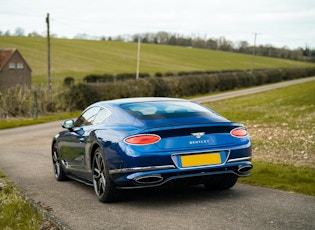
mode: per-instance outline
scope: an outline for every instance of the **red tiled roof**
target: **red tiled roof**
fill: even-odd
[[[16,50],[17,49],[0,49],[0,70],[5,66],[7,62]]]

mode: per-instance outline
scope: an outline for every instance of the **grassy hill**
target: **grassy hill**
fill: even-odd
[[[100,74],[135,73],[137,60],[137,43],[130,43],[110,41],[78,40],[53,38],[51,41],[51,70],[53,82],[62,82],[65,77],[70,76],[74,77],[78,81],[88,74]],[[251,65],[252,55],[241,54],[184,47],[148,44],[141,44],[140,72],[153,74],[157,72],[166,72],[218,70],[225,69],[249,69]],[[0,36],[0,48],[17,48],[26,60],[32,69],[32,79],[33,83],[47,82],[47,42],[45,38],[29,37],[12,37]],[[315,64],[288,60],[256,56],[254,68],[305,67],[314,67]]]

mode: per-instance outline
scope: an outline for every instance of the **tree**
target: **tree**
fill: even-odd
[[[198,37],[192,40],[194,41],[192,43],[193,47],[198,48],[206,48],[206,44],[205,40]]]
[[[174,35],[172,35],[169,39],[168,44],[171,45],[178,45],[176,36]]]
[[[168,33],[164,31],[161,31],[157,33],[156,36],[156,41],[160,44],[167,44],[169,40],[169,36],[170,37]]]
[[[237,48],[239,52],[244,53],[250,53],[249,43],[246,41],[240,41],[239,43],[238,41],[238,46]]]
[[[218,48],[218,44],[216,40],[212,39],[208,39],[206,43],[207,48],[213,50],[217,50]]]
[[[85,33],[79,33],[75,35],[74,39],[81,39],[79,40],[83,39],[81,40],[87,40],[91,37],[87,34]]]
[[[24,36],[25,30],[23,28],[19,27],[18,26],[15,30],[15,35],[18,36]]]
[[[233,49],[233,44],[232,42],[225,39],[225,37],[220,37],[218,41],[218,46],[219,50],[226,51],[232,51]]]
[[[41,37],[41,35],[35,31],[32,32],[27,35],[30,37]]]

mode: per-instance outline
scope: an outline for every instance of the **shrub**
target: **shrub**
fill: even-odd
[[[69,87],[73,85],[74,85],[75,81],[73,77],[68,76],[68,78],[67,76],[64,80],[64,86]]]
[[[119,81],[123,81],[127,80],[136,79],[136,73],[120,73],[122,74],[117,74],[116,76],[116,80]]]
[[[150,74],[148,73],[139,73],[139,78],[146,78],[150,77]]]
[[[167,77],[172,77],[176,75],[172,72],[166,72],[165,75]]]
[[[10,88],[5,92],[0,93],[0,118],[5,119],[9,118],[24,117],[37,117],[37,115],[45,115],[50,112],[64,111],[66,104],[64,100],[63,94],[64,90],[57,85],[52,88],[52,99],[50,99],[48,94],[47,87],[42,85],[34,86],[30,89],[27,87],[18,85],[18,86]]]
[[[252,72],[252,73],[255,78],[255,82],[254,86],[262,85],[268,83],[268,77],[264,72],[257,70],[255,71]]]
[[[152,95],[158,97],[165,97],[170,95],[171,93],[171,87],[167,80],[165,79],[167,78],[152,78],[148,80],[151,86],[152,90]]]
[[[153,96],[153,93],[152,95],[153,90],[151,86],[149,81],[143,79],[139,79],[138,81],[134,80],[130,80],[119,82],[115,84],[108,84],[98,85],[100,94],[100,98],[103,100],[107,100],[119,98],[140,97],[144,97]]]
[[[249,87],[254,85],[255,79],[252,73],[251,75],[251,72],[245,71],[243,72],[237,72],[233,74],[239,79],[239,85],[237,86],[238,88],[241,87]]]
[[[83,78],[83,81],[86,83],[97,83],[98,81],[99,75],[91,74],[92,75],[88,75]]]
[[[219,84],[218,82],[219,90],[220,91],[222,91],[231,90],[235,88],[239,85],[238,78],[232,73],[222,73],[218,74],[218,76]]]
[[[158,72],[154,74],[154,77],[163,77],[163,74],[160,72]]]
[[[101,99],[99,91],[97,85],[90,85],[82,83],[79,83],[79,84],[72,86],[69,91],[68,94],[65,94],[66,100],[67,105],[70,105],[67,107],[71,110],[75,110],[79,109],[82,110],[91,104]]]
[[[31,94],[32,94],[31,90],[27,87],[18,85],[18,86],[10,88],[5,92],[1,94],[0,99],[0,114],[2,118],[14,117],[25,116],[23,117],[28,117],[32,115],[31,104],[32,106]]]
[[[92,75],[86,75],[88,76],[84,77],[83,81],[86,83],[99,83],[110,82],[114,82],[115,80],[115,76],[110,74],[106,74],[102,75],[90,74]]]

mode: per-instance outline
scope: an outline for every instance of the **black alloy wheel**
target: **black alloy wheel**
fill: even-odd
[[[55,144],[53,148],[52,154],[52,158],[54,173],[55,177],[57,180],[58,181],[63,181],[67,179],[66,175],[63,169],[61,164],[61,160],[59,156],[58,151],[57,144]]]
[[[100,148],[99,147],[96,151],[94,156],[92,168],[93,172],[93,184],[95,192],[98,198],[101,202],[107,203],[116,201],[118,199],[119,193],[112,181],[111,181],[106,161]]]

